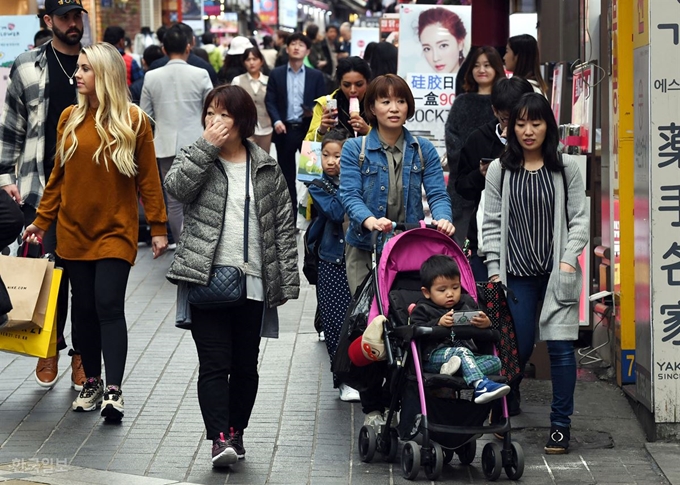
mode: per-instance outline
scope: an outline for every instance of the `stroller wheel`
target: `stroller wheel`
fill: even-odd
[[[419,472],[421,459],[420,447],[415,441],[409,441],[403,445],[402,458],[401,462],[403,475],[407,480],[414,480],[417,476]]]
[[[385,462],[391,463],[395,460],[398,450],[398,431],[394,428],[389,428],[389,440],[384,444],[383,457]]]
[[[375,432],[372,426],[363,425],[359,433],[358,444],[360,459],[364,462],[370,462],[374,457],[377,445],[377,441]]]
[[[501,448],[499,444],[495,442],[490,442],[484,446],[481,459],[482,461],[482,469],[485,476],[488,480],[493,481],[497,480],[501,473],[503,467],[502,462]]]
[[[511,457],[512,463],[504,466],[507,477],[512,480],[517,480],[521,478],[523,474],[524,468],[524,454],[523,450],[521,446],[518,442],[511,442],[512,450],[512,455]]]
[[[460,447],[457,451],[460,463],[464,465],[470,465],[474,460],[476,453],[476,440],[473,440]]]
[[[442,473],[444,459],[441,445],[435,442],[431,441],[432,448],[430,450],[430,455],[424,464],[424,468],[426,475],[429,480],[435,481],[439,479]]]

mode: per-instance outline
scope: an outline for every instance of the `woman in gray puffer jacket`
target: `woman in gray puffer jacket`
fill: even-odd
[[[203,112],[204,134],[193,145],[181,149],[165,179],[166,191],[184,204],[184,226],[167,278],[178,285],[177,325],[191,330],[199,358],[198,399],[209,439],[213,440],[212,461],[214,467],[231,465],[244,456],[243,431],[247,426],[256,397],[258,384],[257,362],[261,337],[278,337],[278,319],[276,307],[299,296],[299,276],[297,266],[297,247],[287,185],[277,162],[247,138],[253,135],[257,119],[256,108],[250,96],[239,86],[221,86],[212,90],[206,98]],[[248,262],[244,269],[247,281],[247,300],[244,305],[223,310],[205,310],[189,304],[187,300],[189,284],[208,285],[212,265],[244,266],[244,230],[247,164],[250,168],[248,227]]]

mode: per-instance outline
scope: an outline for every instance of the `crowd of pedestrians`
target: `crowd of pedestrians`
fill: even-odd
[[[423,194],[437,230],[473,247],[470,256],[477,279],[500,280],[523,299],[510,306],[517,322],[521,365],[530,358],[535,340],[533,321],[540,321],[541,338],[548,341],[555,390],[548,453],[567,451],[575,374],[572,345],[579,278],[577,257],[588,239],[583,186],[573,159],[557,155],[557,129],[549,109],[533,43],[522,36],[508,40],[505,68],[518,70],[507,80],[500,55],[493,47],[480,47],[466,56],[458,49],[450,72],[459,72],[463,89],[447,120],[447,154],[451,175],[447,192],[439,153],[429,140],[413,135],[405,126],[416,110],[409,84],[396,75],[397,46],[384,41],[368,47],[365,59],[351,55],[351,25],[308,26],[306,31],[265,36],[262,49],[254,39],[238,36],[223,50],[211,33],[203,34],[199,48],[191,26],[182,23],[160,28],[140,56],[131,55],[123,28],[107,26],[101,43],[82,46],[84,8],[79,1],[46,0],[44,20],[49,29],[36,34],[35,48],[15,59],[0,123],[0,218],[7,245],[22,226],[24,241],[41,243],[65,270],[57,305],[58,351],[67,349],[64,334],[71,290],[71,381],[78,394],[71,409],[83,412],[99,410],[109,422],[124,418],[123,386],[127,344],[124,291],[137,254],[140,203],[150,228],[154,259],[169,249],[175,250],[167,278],[177,286],[177,327],[190,330],[199,360],[198,397],[215,467],[231,466],[245,456],[244,436],[257,395],[260,338],[278,338],[278,307],[299,296],[296,231],[298,207],[296,154],[304,141],[321,142],[322,176],[309,186],[309,204],[315,217],[308,231],[318,259],[317,311],[331,364],[335,358],[346,309],[370,270],[370,232],[391,233],[394,222],[416,222],[424,218]],[[455,373],[463,360],[466,379],[480,389],[479,403],[510,393],[514,413],[519,412],[519,383],[494,389],[485,376],[498,370],[498,360],[474,357],[474,347],[452,345],[433,348],[430,372]],[[457,269],[437,259],[426,272],[425,301],[424,324],[449,325],[449,309],[472,304],[456,287]],[[332,377],[342,401],[360,401],[367,425],[384,425],[389,376],[383,363],[382,369],[361,393]],[[237,302],[197,302],[195,295],[208,288],[225,268],[235,268]],[[38,360],[35,376],[39,386],[53,387],[59,374],[57,356]],[[435,15],[439,9],[431,9],[434,16],[419,26],[419,39],[426,46],[431,31],[444,25],[457,40],[456,22]],[[449,289],[437,289],[440,280],[449,282],[457,298],[443,297]],[[544,220],[539,233],[528,220]],[[479,315],[479,326],[489,326],[489,319]],[[469,206],[468,218],[455,216]],[[438,63],[436,52],[427,61]]]

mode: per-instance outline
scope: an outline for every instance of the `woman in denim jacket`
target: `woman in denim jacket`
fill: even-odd
[[[415,103],[408,84],[399,76],[388,74],[377,78],[371,82],[364,98],[365,113],[373,129],[367,136],[348,140],[343,147],[341,162],[341,179],[339,195],[350,221],[347,237],[346,258],[348,281],[352,295],[369,272],[371,231],[392,232],[392,222],[416,223],[424,218],[422,198],[422,186],[424,188],[433,219],[439,231],[452,235],[455,230],[452,221],[450,200],[445,187],[442,167],[436,149],[427,139],[414,137],[404,126],[405,122],[414,115]],[[364,159],[359,161],[363,145]]]
[[[434,223],[439,231],[451,236],[456,231],[451,221],[451,203],[446,190],[440,159],[433,145],[426,139],[414,137],[404,126],[405,122],[414,115],[415,103],[408,84],[401,78],[391,73],[374,79],[369,86],[364,99],[365,113],[373,128],[367,136],[348,140],[343,147],[341,161],[341,180],[338,194],[350,221],[346,237],[345,257],[348,283],[352,295],[370,271],[370,243],[372,230],[390,234],[394,222],[416,223],[424,218],[422,191],[424,187]],[[386,403],[382,389],[383,373],[375,372],[369,389],[360,393],[366,425],[379,426],[385,423],[383,416]],[[385,241],[381,237],[380,248]]]

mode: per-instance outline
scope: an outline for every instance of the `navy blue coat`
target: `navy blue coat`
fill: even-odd
[[[266,108],[272,121],[272,125],[279,121],[285,122],[288,118],[287,79],[287,74],[288,64],[274,68],[271,72],[269,76],[265,101]],[[303,103],[303,110],[311,120],[311,118],[316,98],[320,97],[327,94],[323,74],[319,71],[305,66],[305,85]]]

